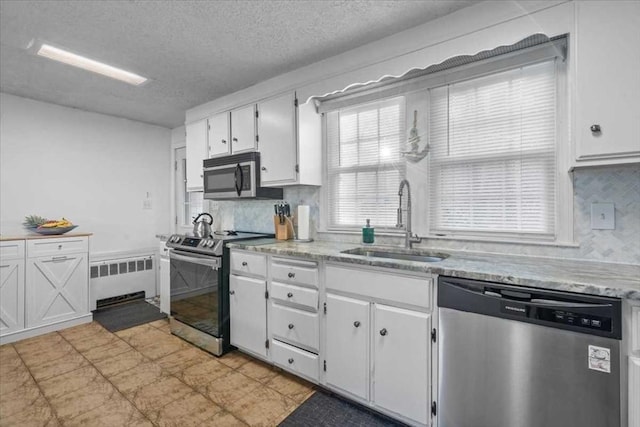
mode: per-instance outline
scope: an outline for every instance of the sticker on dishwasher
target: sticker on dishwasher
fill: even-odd
[[[588,348],[588,353],[589,369],[603,372],[607,373],[611,373],[611,349],[597,346],[589,345]]]

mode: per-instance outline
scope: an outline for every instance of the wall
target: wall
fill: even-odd
[[[4,236],[25,232],[21,226],[24,216],[34,214],[50,218],[64,217],[79,225],[76,231],[94,233],[91,242],[92,256],[114,252],[155,250],[157,246],[155,236],[156,232],[165,232],[170,226],[170,129],[36,101],[2,93],[0,99],[0,233]],[[146,199],[148,210],[143,206]]]

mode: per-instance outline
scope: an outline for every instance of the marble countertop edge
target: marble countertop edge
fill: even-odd
[[[435,252],[443,252],[452,254],[443,261],[432,263],[369,257],[340,253],[345,250],[364,246],[359,244],[328,241],[318,241],[310,243],[299,243],[269,239],[260,239],[251,241],[228,243],[229,247],[283,256],[300,257],[316,261],[325,261],[394,269],[397,270],[457,277],[510,284],[635,300],[640,300],[640,265],[611,263],[592,261],[554,258],[472,253],[432,249]],[[390,246],[385,248],[400,249]]]

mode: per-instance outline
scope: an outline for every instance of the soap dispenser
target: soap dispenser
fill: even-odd
[[[363,243],[368,244],[373,244],[374,242],[374,228],[370,226],[370,219],[366,219],[366,225],[362,230],[362,239]]]

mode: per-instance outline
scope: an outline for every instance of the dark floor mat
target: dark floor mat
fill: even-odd
[[[365,427],[387,427],[406,426],[399,422],[375,413],[367,409],[349,402],[337,396],[322,390],[319,390],[292,413],[278,426],[281,427],[321,427],[333,427],[337,426],[344,427],[352,426]]]
[[[160,312],[157,307],[142,300],[138,300],[111,307],[103,308],[93,312],[93,319],[111,332],[115,332],[135,326],[161,319],[166,318],[166,314]]]

